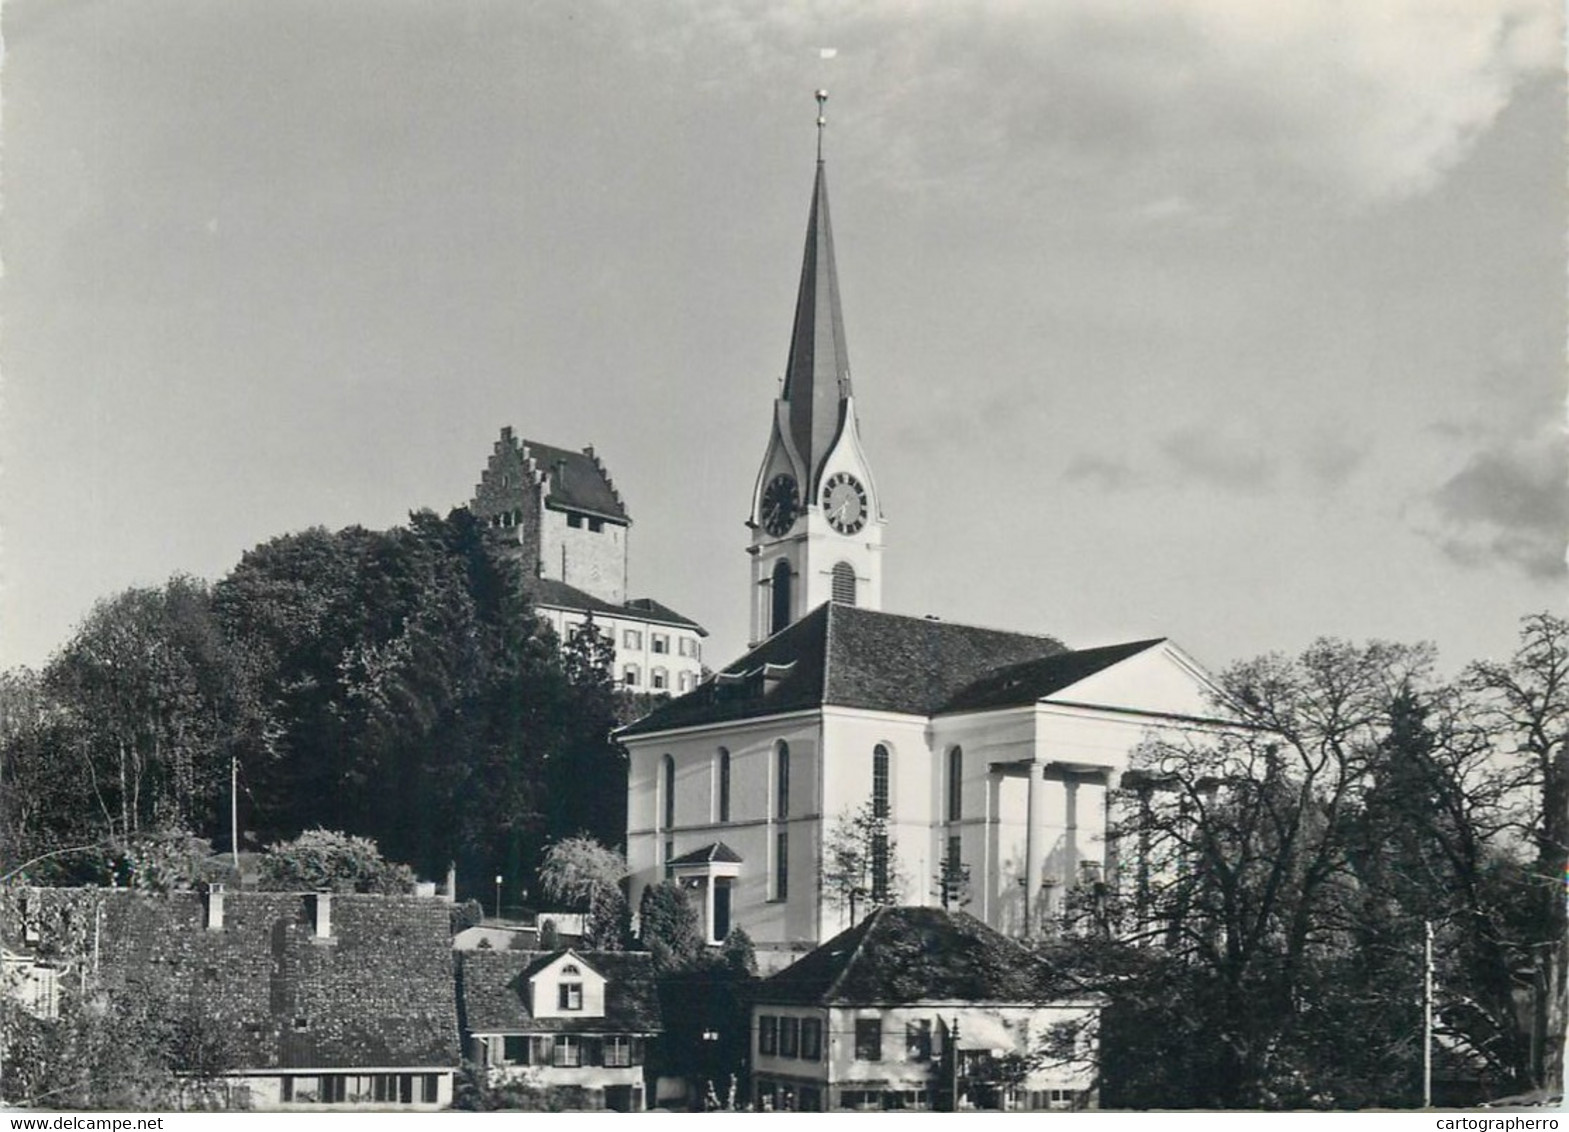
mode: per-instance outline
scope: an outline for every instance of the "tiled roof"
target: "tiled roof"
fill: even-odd
[[[462,1026],[469,1033],[658,1033],[663,1029],[652,956],[645,952],[577,951],[573,952],[606,979],[604,1018],[535,1018],[528,1009],[528,978],[564,951],[552,951],[465,952],[460,955],[458,983]]]
[[[808,1005],[880,1005],[933,1001],[1026,1004],[1065,998],[1072,989],[1021,944],[997,932],[965,913],[950,913],[938,908],[897,907],[877,909],[861,922],[831,939],[759,985],[753,998],[757,1003]]]
[[[743,862],[743,858],[728,846],[721,842],[715,842],[672,859],[667,863],[672,866],[718,862],[739,864]]]
[[[581,511],[625,523],[630,521],[620,498],[603,467],[590,449],[580,452],[528,440],[523,440],[525,451],[534,460],[539,472],[546,477],[546,505],[556,509]]]
[[[131,994],[159,993],[185,999],[175,1004],[218,1022],[234,1037],[243,1069],[457,1067],[459,1056],[448,905],[432,898],[337,894],[332,897],[330,939],[313,939],[312,896],[280,893],[234,892],[225,893],[223,930],[206,929],[203,895],[188,892],[154,896],[124,890],[28,889],[26,899],[80,920],[99,923],[100,983],[112,993]],[[14,890],[6,894],[6,922],[14,918]]]
[[[693,629],[701,636],[708,636],[707,631],[702,626],[652,599],[634,599],[622,605],[606,601],[561,581],[547,578],[531,578],[526,581],[525,587],[537,604],[552,606],[610,616],[635,619]]]
[[[1056,639],[885,613],[828,602],[768,640],[692,692],[663,705],[622,732],[633,736],[687,726],[772,715],[826,704],[922,715],[934,714],[959,692],[1000,667],[1061,654],[1065,649]]]
[[[1163,637],[1129,643],[1068,652],[1024,662],[994,671],[961,690],[944,703],[938,713],[960,712],[1029,704],[1061,691],[1102,670],[1163,643]]]

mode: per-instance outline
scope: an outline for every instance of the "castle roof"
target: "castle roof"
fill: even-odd
[[[529,1008],[529,977],[565,951],[467,951],[459,955],[458,984],[463,1028],[470,1033],[658,1033],[663,1027],[652,956],[645,952],[572,951],[606,980],[604,1017],[534,1017]]]
[[[691,619],[650,598],[633,599],[621,604],[609,602],[563,582],[547,578],[531,578],[524,585],[535,604],[614,617],[634,619],[654,623],[693,629],[701,636],[707,636],[707,630]]]
[[[789,404],[789,429],[795,449],[805,463],[806,490],[813,490],[821,467],[839,431],[845,400],[851,393],[850,371],[834,254],[824,163],[819,159],[816,169],[788,361],[780,398]]]
[[[1075,990],[1026,948],[967,914],[926,907],[887,907],[876,909],[862,921],[812,950],[791,966],[761,982],[753,998],[759,1004],[812,1005],[886,1005],[927,1001],[1005,1004],[1033,1004],[1070,997]]]
[[[579,452],[525,439],[522,443],[525,451],[533,460],[546,482],[545,505],[553,509],[580,511],[622,523],[631,522],[618,494],[591,448]]]
[[[967,688],[1003,667],[1059,655],[1067,651],[1057,639],[874,611],[837,603],[826,603],[766,641],[695,690],[665,704],[623,730],[629,736],[831,705],[923,715],[938,713]]]

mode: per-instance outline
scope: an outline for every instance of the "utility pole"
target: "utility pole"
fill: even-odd
[[[238,850],[238,813],[237,790],[237,775],[238,767],[237,756],[231,756],[231,854],[236,875],[235,884],[238,889],[241,883],[240,872],[240,864]]]
[[[1423,1087],[1422,1108],[1427,1109],[1432,1107],[1432,1052],[1433,1030],[1433,921],[1425,920],[1423,1019]]]

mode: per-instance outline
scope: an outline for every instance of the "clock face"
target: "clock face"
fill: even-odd
[[[840,533],[851,534],[860,530],[865,524],[868,506],[865,489],[855,477],[845,472],[840,472],[828,479],[824,486],[822,500],[823,509],[830,525]]]
[[[762,501],[761,516],[764,528],[771,535],[778,537],[786,533],[794,523],[800,509],[799,493],[795,480],[788,474],[783,473],[774,477],[765,488]]]

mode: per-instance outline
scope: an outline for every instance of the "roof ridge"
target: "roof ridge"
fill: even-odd
[[[823,993],[822,999],[825,1003],[831,1001],[859,957],[875,925],[886,910],[886,906],[879,906],[870,912],[862,924],[864,930],[838,973]]]

